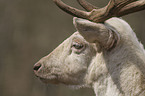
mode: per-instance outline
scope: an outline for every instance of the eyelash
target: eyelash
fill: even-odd
[[[71,48],[72,51],[78,54],[79,54],[84,50],[86,45],[83,43],[73,42]]]
[[[85,45],[75,42],[73,42],[72,47],[76,48],[74,49],[78,49],[78,50],[83,48],[84,46]]]

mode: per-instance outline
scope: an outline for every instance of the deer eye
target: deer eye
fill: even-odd
[[[72,44],[72,50],[76,52],[77,53],[78,53],[82,52],[85,47],[86,46],[82,43],[74,42]]]
[[[80,49],[84,47],[84,45],[76,42],[73,42],[72,47],[74,47],[76,49]]]

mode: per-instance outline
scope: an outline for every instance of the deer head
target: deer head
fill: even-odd
[[[145,0],[111,0],[106,7],[102,8],[98,8],[91,4],[83,0],[76,0],[89,12],[82,11],[67,5],[60,0],[54,0],[55,4],[66,12],[74,16],[73,22],[75,27],[77,31],[73,34],[61,44],[51,53],[47,56],[44,57],[34,65],[34,72],[43,82],[48,83],[52,83],[57,84],[62,83],[68,85],[90,86],[94,87],[95,93],[101,96],[129,96],[129,94],[133,94],[130,96],[134,96],[137,94],[145,94],[141,92],[145,87],[139,88],[141,89],[136,89],[139,86],[143,86],[142,82],[145,81],[141,78],[144,77],[145,71],[143,71],[145,67],[145,53],[143,48],[138,41],[134,33],[128,24],[124,21],[122,19],[116,18],[122,16],[138,11],[145,9]],[[129,77],[126,75],[124,75],[128,73],[134,76]],[[125,85],[127,82],[129,86],[125,87]],[[128,80],[139,78],[133,81]],[[131,69],[128,66],[132,66]],[[120,82],[124,82],[121,85]],[[106,91],[110,89],[112,91]],[[134,89],[133,86],[137,87]],[[127,68],[123,67],[127,66]],[[137,67],[133,66],[136,65]],[[112,94],[114,95],[107,95]],[[138,57],[138,59],[135,58]]]

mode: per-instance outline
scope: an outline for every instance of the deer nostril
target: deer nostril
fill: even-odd
[[[34,65],[33,70],[38,71],[40,69],[41,65],[42,64],[38,63]]]

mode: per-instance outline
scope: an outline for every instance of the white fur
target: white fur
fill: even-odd
[[[145,52],[143,46],[138,40],[135,34],[130,27],[124,20],[117,18],[111,18],[105,22],[105,26],[110,28],[111,29],[112,28],[117,31],[120,36],[120,40],[118,44],[115,48],[110,51],[108,51],[100,47],[100,46],[97,42],[95,43],[90,43],[85,40],[78,32],[76,32],[55,49],[51,54],[41,59],[38,63],[42,63],[42,68],[38,71],[37,76],[44,78],[46,82],[54,83],[54,81],[58,83],[62,83],[68,85],[74,85],[86,87],[91,87],[95,90],[96,96],[145,96],[145,91],[144,93],[145,87]],[[76,53],[76,51],[72,46],[72,42],[76,41],[85,45],[87,47],[80,53]],[[51,75],[56,76],[55,78],[50,80]]]

